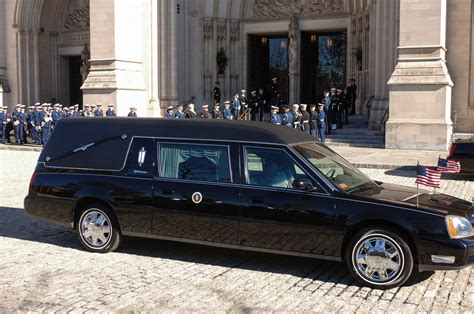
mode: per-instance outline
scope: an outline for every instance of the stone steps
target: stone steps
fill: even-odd
[[[331,131],[332,133],[326,136],[326,143],[330,146],[364,147],[371,148],[385,148],[385,133],[381,131],[373,131],[368,129],[368,117],[364,115],[356,115],[354,116],[349,116],[349,125],[344,125],[343,129]]]

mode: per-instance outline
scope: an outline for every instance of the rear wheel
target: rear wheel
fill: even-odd
[[[101,253],[112,252],[118,248],[122,239],[115,217],[110,209],[100,204],[89,204],[81,213],[76,224],[76,232],[83,247],[88,251]]]
[[[360,231],[347,245],[346,254],[346,262],[350,271],[357,281],[363,285],[378,289],[388,289],[402,285],[411,275],[413,271],[413,258],[412,253],[408,244],[405,240],[395,232],[384,228],[369,228]]]

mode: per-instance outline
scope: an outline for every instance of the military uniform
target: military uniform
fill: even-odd
[[[219,108],[220,107],[216,105],[215,107],[214,105],[214,108],[212,112],[212,118],[215,119],[223,119],[223,117],[222,113]]]
[[[42,123],[42,144],[45,145],[49,139],[52,129],[52,119],[49,113],[45,112]]]
[[[322,108],[322,106],[320,106],[320,110],[318,114],[318,131],[321,142],[325,143],[325,139],[326,123],[326,116],[325,112]]]
[[[15,128],[15,133],[16,143],[20,144],[24,144],[24,129],[26,122],[26,115],[20,110],[16,112],[15,117],[16,121],[18,121],[18,122]]]
[[[131,107],[130,110],[130,111],[127,116],[130,117],[137,117],[136,109],[135,107]]]
[[[310,113],[306,110],[306,106],[305,105],[301,105],[301,130],[304,132],[309,133],[310,127],[309,123],[310,121]]]
[[[184,116],[183,107],[182,105],[178,105],[177,107],[177,111],[175,115],[175,118],[181,119],[185,118]]]
[[[108,110],[106,112],[106,116],[110,117],[117,116],[114,110],[113,111],[113,106],[110,106],[109,104]]]
[[[197,117],[197,115],[195,111],[194,110],[194,104],[189,104],[188,107],[185,112],[184,115],[186,119],[193,119]]]
[[[6,140],[6,126],[8,122],[9,116],[6,110],[7,110],[7,107],[3,105],[2,110],[0,113],[0,124],[1,138],[1,142],[5,144]]]
[[[173,108],[174,107],[170,106],[168,107],[167,108],[167,112],[164,116],[165,119],[173,119],[175,118],[175,114],[173,112]]]
[[[226,105],[223,111],[223,118],[227,120],[231,120],[235,118],[234,117],[231,110],[230,106],[227,105],[231,103],[228,101],[227,100],[224,104]]]
[[[98,116],[101,117],[103,116],[103,112],[101,108],[100,107],[98,108],[94,111],[94,116]]]
[[[282,123],[282,117],[278,112],[278,107],[274,106],[272,106],[272,115],[270,119],[270,121],[272,124],[281,125]]]
[[[310,133],[313,137],[318,138],[318,125],[317,127],[318,121],[318,114],[316,110],[310,110],[309,115],[309,123]],[[315,105],[311,105],[310,109],[311,108],[312,109],[316,107]]]
[[[237,119],[240,117],[241,103],[239,100],[239,97],[236,95],[232,101],[231,104],[231,110],[233,118]]]
[[[203,111],[200,116],[201,119],[212,119],[212,117],[211,113],[209,113],[208,109],[208,105],[204,105],[203,107]]]
[[[217,82],[216,81],[216,85],[213,90],[213,95],[214,103],[220,103],[221,97],[221,92],[219,87],[219,83]]]

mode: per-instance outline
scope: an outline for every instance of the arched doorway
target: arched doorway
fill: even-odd
[[[89,43],[90,34],[89,17],[89,0],[17,0],[16,7],[15,26],[17,30],[17,50],[19,91],[18,100],[26,105],[38,102],[58,101],[63,104],[69,105],[82,102],[82,93],[80,89],[84,78],[80,71],[85,69],[83,62],[89,62],[80,56]]]

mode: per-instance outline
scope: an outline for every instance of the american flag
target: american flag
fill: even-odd
[[[450,160],[438,158],[438,167],[437,169],[443,173],[459,173],[461,169],[460,162],[455,160]]]
[[[434,168],[431,168],[418,165],[417,168],[417,175],[416,182],[415,183],[438,188],[440,186],[441,178],[441,172]]]

